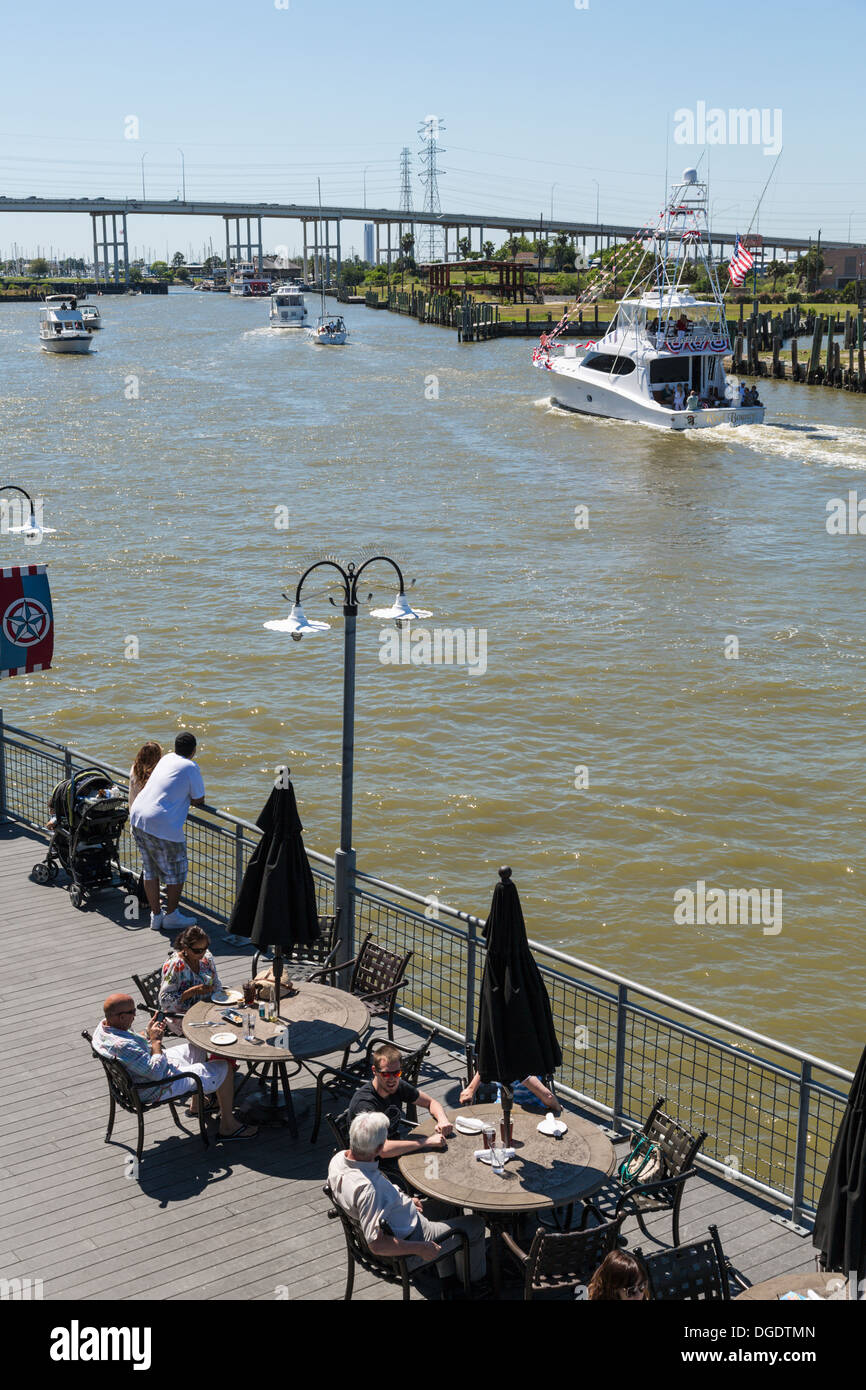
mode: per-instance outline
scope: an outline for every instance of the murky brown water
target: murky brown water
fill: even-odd
[[[435,612],[425,626],[487,630],[487,669],[380,663],[379,620],[359,619],[355,841],[360,867],[484,915],[499,863],[511,862],[532,936],[850,1066],[862,1047],[865,643],[862,613],[866,535],[830,537],[825,530],[826,500],[866,486],[866,400],[836,392],[767,384],[768,424],[756,429],[669,437],[631,425],[585,420],[551,409],[528,342],[459,346],[452,334],[360,308],[350,309],[351,346],[330,352],[266,328],[267,304],[183,293],[102,301],[106,326],[90,359],[41,354],[34,306],[3,305],[0,322],[4,476],[45,497],[46,521],[58,530],[38,548],[0,535],[3,562],[48,561],[58,623],[54,670],[2,683],[5,717],[126,766],[143,738],[169,740],[180,723],[198,731],[209,800],[248,817],[258,813],[276,764],[290,762],[310,847],[332,852],[338,836],[342,648],[340,614],[311,590],[306,613],[335,623],[332,633],[296,644],[261,629],[266,618],[285,615],[291,563],[330,548],[350,559],[375,542],[418,578],[413,600]],[[675,923],[673,894],[700,881],[717,888],[782,890],[782,925]],[[274,529],[275,507],[289,508],[289,532]],[[574,529],[578,505],[589,507],[589,531]],[[391,583],[384,571],[375,598],[390,602]],[[128,636],[140,641],[139,660],[124,658]],[[739,638],[739,659],[725,659],[727,637]]]

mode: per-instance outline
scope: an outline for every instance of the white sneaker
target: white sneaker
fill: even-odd
[[[183,927],[193,925],[198,921],[195,917],[184,914],[179,909],[175,909],[172,913],[164,915],[162,919],[162,924],[166,927]]]
[[[154,931],[160,931],[163,929],[164,919],[164,914],[161,913],[157,914],[151,912],[150,921],[150,928]]]

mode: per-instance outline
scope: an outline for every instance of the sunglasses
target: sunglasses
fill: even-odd
[[[627,1297],[642,1296],[646,1289],[646,1284],[643,1282],[627,1286],[624,1291]]]
[[[197,947],[187,947],[186,949],[192,954],[199,956],[201,956],[207,952],[207,946],[203,946],[199,948]]]
[[[402,1068],[396,1068],[398,1069],[385,1070],[381,1070],[378,1074],[383,1077],[390,1078],[399,1078],[402,1074]]]

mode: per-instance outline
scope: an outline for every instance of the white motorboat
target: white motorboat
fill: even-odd
[[[272,328],[298,328],[303,327],[307,318],[307,311],[301,287],[290,285],[272,294],[270,302],[269,323]]]
[[[342,345],[346,343],[349,334],[342,315],[333,314],[319,316],[315,327],[307,330],[309,335],[313,341],[321,345]]]
[[[80,308],[85,325],[92,331],[102,330],[103,326],[100,311],[96,306],[86,303],[81,303],[78,307]]]
[[[725,375],[723,360],[731,348],[723,298],[720,291],[707,226],[707,190],[694,169],[685,170],[655,228],[643,230],[619,257],[635,263],[631,282],[605,335],[597,341],[574,344],[558,337],[569,321],[569,311],[550,335],[544,335],[533,354],[533,365],[548,374],[549,393],[555,404],[580,413],[640,423],[671,430],[759,424],[764,420],[764,406],[758,401],[742,403],[744,389]],[[693,266],[709,285],[709,293],[699,298],[690,293]]]
[[[91,351],[92,335],[77,304],[76,295],[47,295],[40,313],[39,333],[42,350],[54,353],[71,353],[82,354]]]
[[[230,295],[236,297],[264,297],[270,293],[270,281],[259,277],[253,264],[249,262],[242,262],[237,265],[235,273],[230,282]]]

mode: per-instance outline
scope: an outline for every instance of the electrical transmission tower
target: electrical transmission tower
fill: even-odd
[[[411,180],[411,155],[409,147],[403,147],[400,159],[400,173],[401,181],[399,211],[410,214],[413,210]]]
[[[443,122],[436,116],[430,115],[425,118],[418,131],[421,142],[420,160],[424,168],[420,176],[421,180],[425,185],[425,194],[423,211],[435,215],[441,212],[438,184],[438,175],[445,172],[438,167],[438,155],[443,152],[439,142],[439,134],[445,127]],[[426,246],[426,259],[430,261],[441,260],[443,252],[443,242],[441,228],[432,223],[424,231],[423,235]]]

